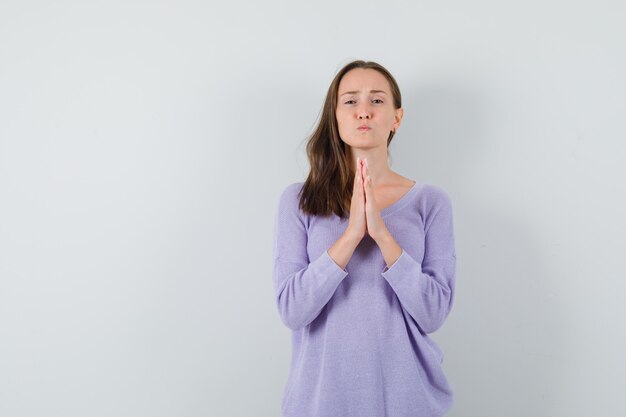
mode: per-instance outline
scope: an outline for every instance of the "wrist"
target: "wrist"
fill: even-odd
[[[362,239],[363,236],[360,236],[350,230],[346,230],[343,234],[342,237],[351,244],[356,247]]]
[[[387,228],[386,227],[374,237],[373,238],[376,243],[380,245],[383,244],[388,243],[394,240],[391,234]]]

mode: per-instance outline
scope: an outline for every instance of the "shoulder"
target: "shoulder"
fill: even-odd
[[[432,237],[435,237],[442,233],[449,233],[453,228],[453,214],[452,201],[449,193],[441,187],[433,184],[422,183],[419,194],[417,209],[422,219],[424,227],[424,231]],[[432,234],[432,230],[438,231]],[[430,228],[435,226],[435,229]]]
[[[294,182],[284,187],[281,192],[279,197],[278,206],[279,211],[284,212],[286,211],[297,212],[299,207],[300,193],[303,187],[304,182]]]
[[[422,183],[418,199],[418,209],[427,224],[435,217],[439,215],[450,217],[452,216],[453,208],[453,202],[449,193],[443,188],[437,185],[425,183]]]
[[[440,186],[432,184],[424,183],[422,186],[422,190],[421,194],[426,203],[430,206],[452,205],[452,200],[450,194]]]
[[[285,186],[281,192],[279,200],[281,204],[295,200],[299,200],[300,196],[300,192],[305,182],[295,182]]]
[[[283,188],[282,195],[289,195],[293,196],[299,193],[302,188],[304,184],[304,182],[296,182],[289,184]]]

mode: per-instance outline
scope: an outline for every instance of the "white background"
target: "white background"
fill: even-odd
[[[456,302],[446,324],[433,336],[445,352],[444,366],[456,395],[449,417],[626,416],[625,236],[626,124],[626,5],[617,1],[492,1],[359,1],[173,2],[0,1],[0,415],[10,417],[43,416],[278,416],[291,353],[289,329],[281,324],[272,293],[272,222],[280,192],[290,183],[304,180],[309,168],[303,146],[317,119],[327,88],[336,71],[354,58],[378,61],[396,76],[403,95],[404,121],[391,145],[392,169],[407,177],[443,187],[453,200],[458,263]]]

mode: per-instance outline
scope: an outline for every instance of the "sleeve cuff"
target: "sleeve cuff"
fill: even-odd
[[[381,274],[386,279],[391,282],[399,282],[408,277],[413,276],[415,272],[421,272],[421,264],[416,261],[402,248],[402,253],[394,263],[389,267],[385,266]]]
[[[340,267],[332,258],[329,254],[327,249],[323,253],[320,259],[321,264],[320,265],[320,269],[322,273],[326,276],[334,276],[338,277],[343,278],[348,275],[348,272]]]

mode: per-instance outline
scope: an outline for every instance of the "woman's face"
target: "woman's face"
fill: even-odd
[[[351,147],[362,148],[387,147],[387,140],[391,131],[399,127],[402,116],[403,110],[394,108],[392,95],[389,83],[381,73],[373,69],[355,68],[346,73],[340,82],[338,90],[338,100],[336,110],[336,117],[341,139]],[[369,129],[362,127],[366,125]]]

